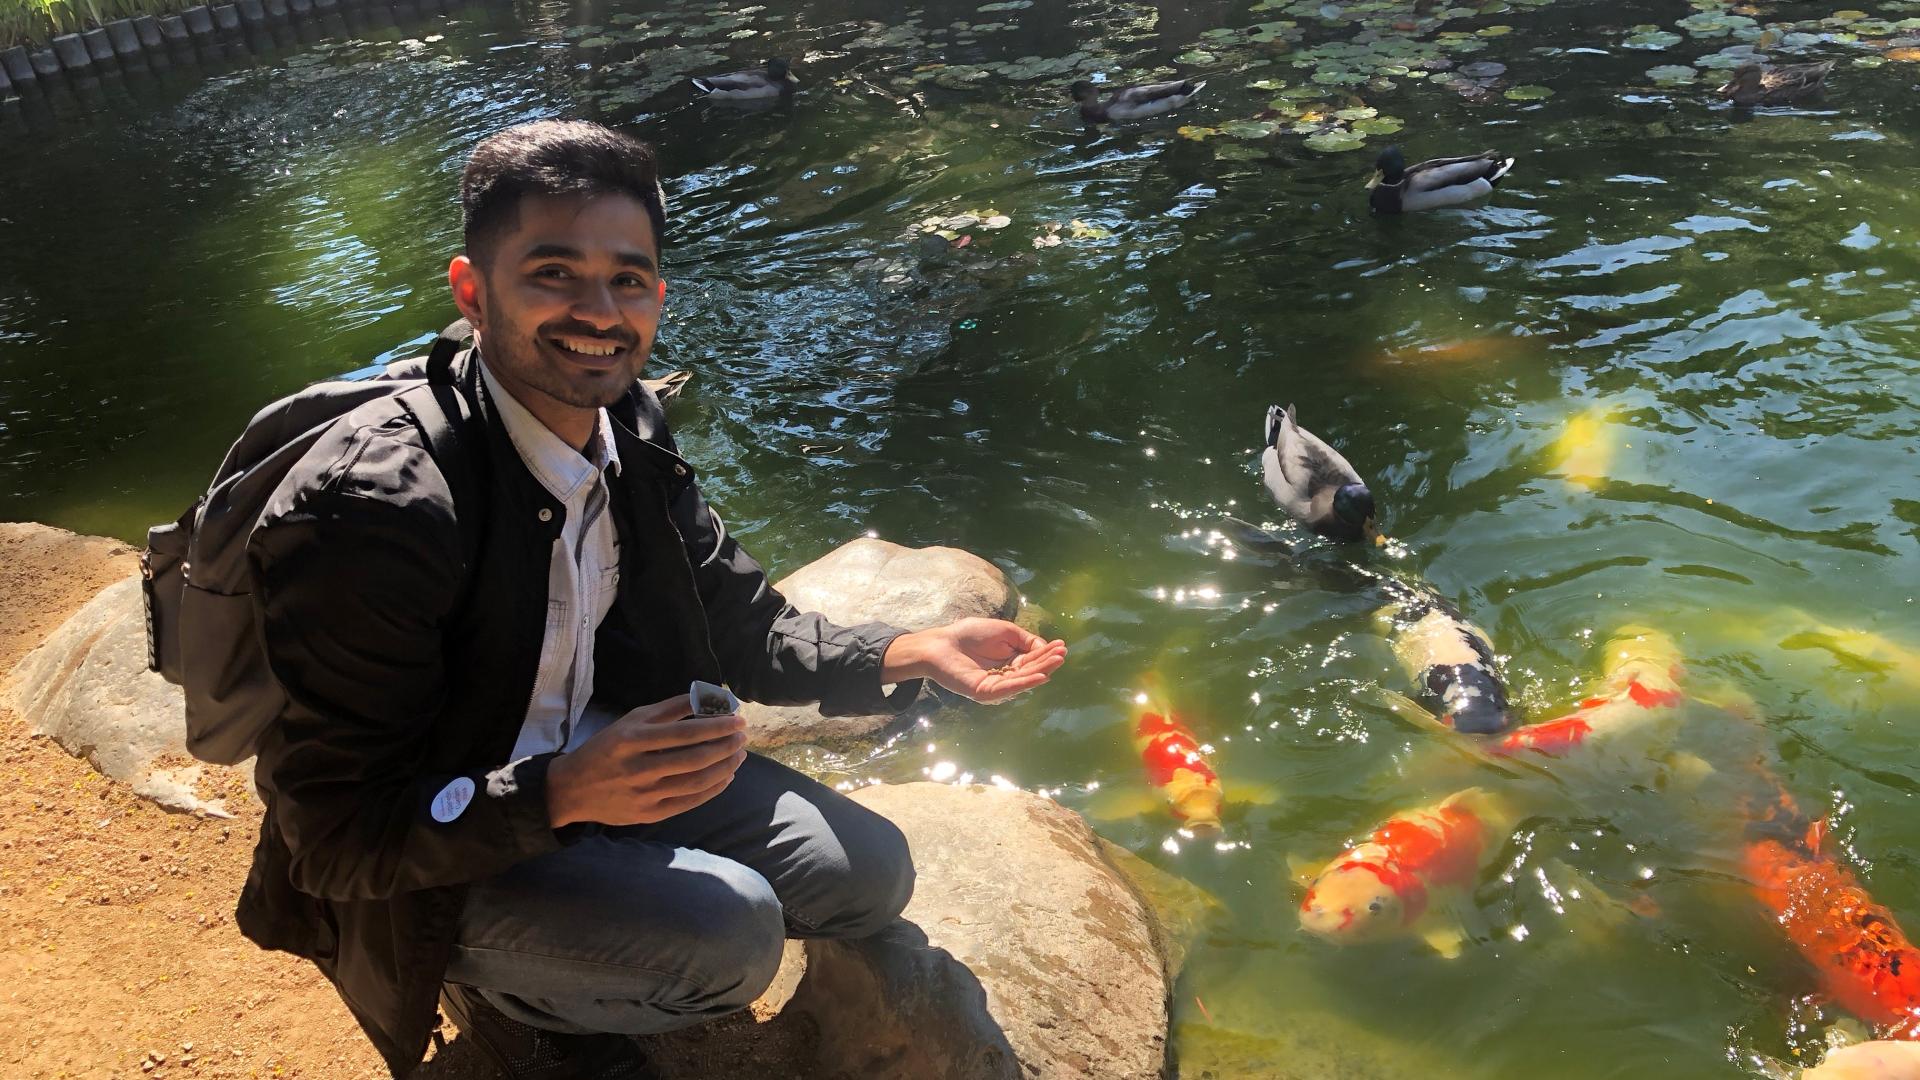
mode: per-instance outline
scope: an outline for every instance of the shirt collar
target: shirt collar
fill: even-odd
[[[594,429],[584,455],[568,444],[536,417],[495,379],[485,359],[480,356],[480,371],[488,392],[495,403],[508,436],[527,467],[550,493],[567,502],[604,470],[611,468],[616,476],[620,474],[621,465],[606,409],[596,410]]]

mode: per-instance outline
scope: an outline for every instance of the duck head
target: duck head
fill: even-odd
[[[1735,68],[1727,82],[1715,91],[1721,95],[1757,93],[1761,88],[1764,70],[1761,64],[1749,63]]]
[[[1076,102],[1082,104],[1092,104],[1098,101],[1099,95],[1098,89],[1091,81],[1080,80],[1073,83],[1070,89],[1070,97]]]
[[[1336,490],[1332,502],[1333,514],[1344,523],[1350,526],[1364,538],[1370,538],[1374,530],[1373,522],[1376,512],[1375,501],[1368,488],[1362,484],[1347,484]]]
[[[1404,179],[1406,166],[1403,153],[1396,144],[1384,149],[1376,159],[1375,173],[1366,186],[1370,189],[1383,184],[1390,186],[1400,184]]]
[[[767,59],[763,66],[768,75],[777,80],[786,81],[793,81],[790,69],[790,61],[785,58],[776,57]]]

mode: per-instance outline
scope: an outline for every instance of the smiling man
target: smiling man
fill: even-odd
[[[769,984],[786,937],[870,935],[900,913],[914,880],[905,838],[887,821],[790,769],[747,751],[740,716],[690,716],[689,681],[727,682],[744,698],[858,715],[911,702],[923,677],[984,702],[1038,687],[1064,662],[1065,649],[1001,620],[972,619],[914,634],[876,623],[847,629],[787,605],[702,499],[692,467],[678,455],[656,399],[636,382],[653,345],[666,289],[659,252],[668,224],[651,148],[596,124],[544,121],[505,130],[476,145],[461,180],[466,249],[448,271],[455,302],[477,332],[474,347],[456,358],[457,438],[437,438],[394,397],[374,402],[337,421],[285,478],[254,531],[248,550],[267,658],[289,702],[262,742],[257,773],[267,811],[238,920],[253,941],[314,959],[399,1077],[423,1057],[439,996],[456,1022],[514,1078],[615,1078],[647,1075],[630,1035],[662,1031],[743,1008]]]

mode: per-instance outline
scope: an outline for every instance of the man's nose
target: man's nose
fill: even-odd
[[[601,330],[611,329],[620,323],[619,311],[610,288],[603,284],[587,286],[576,298],[569,313],[577,320]]]

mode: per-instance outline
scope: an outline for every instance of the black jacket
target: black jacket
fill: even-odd
[[[256,775],[267,810],[236,922],[255,943],[311,958],[331,980],[397,1077],[414,1068],[424,1054],[466,886],[568,842],[548,825],[545,755],[507,766],[530,701],[545,629],[549,558],[566,510],[525,468],[484,390],[477,363],[465,355],[456,364],[459,398],[466,413],[455,447],[430,447],[419,422],[394,398],[372,402],[339,421],[293,469],[270,502],[249,542],[255,600],[270,665],[291,702],[262,743]],[[683,693],[693,677],[728,684],[744,699],[776,704],[818,702],[829,714],[873,714],[904,707],[918,691],[917,681],[882,694],[882,656],[898,630],[876,623],[847,630],[789,606],[701,499],[692,468],[676,453],[657,399],[637,386],[610,410],[622,470],[609,480],[621,561],[617,599],[596,633],[594,702],[622,711]],[[431,800],[459,776],[474,783],[473,802],[449,822],[436,820]]]

